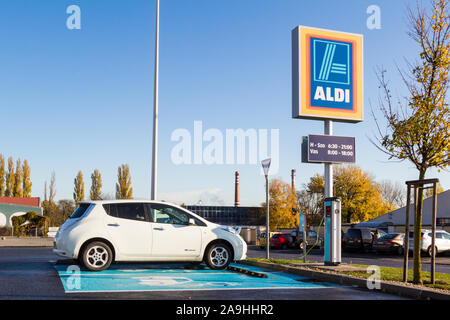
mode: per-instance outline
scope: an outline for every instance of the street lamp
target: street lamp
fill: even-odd
[[[270,253],[269,255],[270,241],[269,243],[270,239],[269,218],[269,185],[268,174],[271,162],[271,158],[270,158],[263,160],[261,163],[264,171],[266,183],[266,259],[269,259]]]
[[[159,67],[159,0],[156,0],[156,25],[155,48],[155,61],[154,84],[154,99],[153,128],[153,137],[152,160],[151,197],[151,200],[157,200],[157,168],[158,134],[158,89]]]

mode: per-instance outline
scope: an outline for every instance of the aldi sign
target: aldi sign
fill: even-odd
[[[352,122],[359,122],[363,120],[362,55],[362,36],[358,35],[299,26],[292,31],[293,40],[293,118],[319,119]]]

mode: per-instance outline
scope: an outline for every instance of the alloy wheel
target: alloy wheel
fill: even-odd
[[[229,259],[229,254],[228,249],[222,246],[216,246],[210,253],[210,260],[214,267],[220,268],[226,265]]]
[[[109,258],[109,254],[107,250],[102,246],[92,246],[94,247],[90,248],[86,254],[86,262],[92,267],[98,269],[96,268],[101,268],[105,266],[108,262]]]

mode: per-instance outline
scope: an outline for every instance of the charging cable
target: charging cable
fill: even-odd
[[[300,259],[301,259],[307,256],[312,249],[317,245],[319,241],[320,229],[323,223],[324,219],[325,216],[323,216],[320,223],[316,233],[317,233],[317,236],[316,241],[312,247],[306,252],[306,254],[301,256]],[[304,245],[306,245],[305,243]]]

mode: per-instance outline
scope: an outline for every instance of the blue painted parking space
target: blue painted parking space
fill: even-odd
[[[314,289],[338,286],[339,285],[329,283],[315,282],[311,279],[291,274],[262,269],[257,267],[231,264],[233,266],[255,272],[267,274],[267,278],[252,277],[246,274],[225,270],[212,270],[203,265],[195,266],[188,264],[174,264],[130,265],[113,265],[107,270],[99,272],[93,272],[85,270],[80,270],[78,266],[60,265],[55,265],[66,293],[111,292],[167,291],[196,290],[267,289]]]

